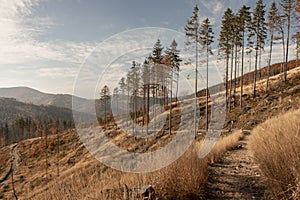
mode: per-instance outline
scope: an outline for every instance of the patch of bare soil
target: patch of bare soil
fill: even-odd
[[[205,193],[205,199],[210,200],[215,200],[220,199],[225,200],[234,199],[238,200],[259,199],[264,199],[264,193],[266,189],[266,178],[262,175],[258,165],[254,160],[252,154],[247,147],[248,136],[246,133],[245,136],[239,143],[238,146],[224,154],[217,163],[214,163],[209,166],[209,173],[208,184]]]

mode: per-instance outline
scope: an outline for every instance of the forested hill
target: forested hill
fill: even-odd
[[[76,98],[76,103],[77,101],[80,106],[81,107],[77,107],[77,111],[81,112],[85,112],[87,108],[87,105],[89,105],[90,101],[94,101],[83,98],[77,97],[72,97],[72,95],[66,94],[54,94],[44,93],[34,89],[26,87],[13,87],[11,88],[0,88],[0,97],[13,98],[20,102],[29,103],[37,105],[45,105],[61,107],[71,109],[72,107],[72,98]]]
[[[25,118],[29,117],[33,119],[50,118],[54,119],[58,119],[62,121],[64,120],[67,121],[72,120],[72,112],[70,109],[48,105],[47,106],[41,105],[37,105],[20,102],[13,98],[6,98],[0,97],[0,123],[10,123],[21,117]]]

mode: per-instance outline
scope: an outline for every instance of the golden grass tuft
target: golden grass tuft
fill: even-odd
[[[254,153],[254,155],[259,164],[262,171],[269,180],[270,186],[268,193],[268,198],[275,199],[300,199],[300,110],[296,110],[271,119],[260,125],[253,130],[253,133],[250,138],[249,147]]]

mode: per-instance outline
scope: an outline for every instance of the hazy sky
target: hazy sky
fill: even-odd
[[[220,19],[228,6],[236,11],[244,4],[255,7],[255,1],[251,0],[153,0],[58,0],[0,0],[0,87],[23,86],[31,87],[45,92],[56,93],[72,93],[74,82],[81,66],[87,56],[103,41],[115,34],[135,28],[152,27],[158,27],[171,29],[177,31],[182,32],[187,20],[192,14],[195,3],[199,6],[201,19],[208,17],[213,24],[216,35],[219,30],[220,24]],[[267,6],[271,3],[267,0]],[[101,62],[99,66],[101,69]]]

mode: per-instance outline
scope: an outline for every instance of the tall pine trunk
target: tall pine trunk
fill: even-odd
[[[255,66],[254,73],[253,77],[254,75],[253,80],[253,95],[254,99],[256,96],[256,80],[257,72],[258,58],[258,50],[257,48],[259,47],[256,47],[255,52],[255,64],[254,68]]]
[[[208,131],[208,121],[209,123],[208,116],[208,95],[209,97],[208,92],[208,60],[209,52],[208,45],[207,43],[206,50],[206,131]]]
[[[291,22],[291,17],[289,14],[288,19],[288,25],[287,36],[286,51],[285,57],[284,72],[284,82],[286,82],[287,78],[287,67],[288,61],[289,45],[290,30]]]
[[[232,89],[233,72],[233,65],[234,63],[233,58],[234,60],[233,56],[234,58],[233,47],[232,45],[231,52],[231,63],[230,78],[230,85],[229,100],[229,111],[231,111],[231,103]]]
[[[285,64],[285,35],[283,30],[282,33],[282,45],[283,55],[283,59],[281,67],[281,73],[284,73],[284,68],[285,70],[284,64],[285,66],[284,62]]]
[[[235,60],[234,65],[234,101],[233,103],[235,108],[236,104],[236,90],[237,82],[236,84],[237,80],[236,82],[237,76],[237,58],[238,60],[237,51],[238,51],[237,48],[238,48],[236,44],[235,46],[235,50],[234,55],[235,59],[234,57]]]
[[[196,55],[195,54],[196,59],[195,76],[195,96],[194,107],[195,105],[194,112],[194,139],[196,139],[197,133],[197,125],[196,123],[197,119],[196,121],[197,115],[197,100],[198,102],[197,95],[197,87],[198,71],[198,32],[196,32],[196,43],[195,47]]]
[[[228,111],[228,75],[229,61],[229,54],[227,54],[226,57],[226,65],[225,80],[225,86],[226,90],[225,94],[226,102],[226,111]]]
[[[147,103],[146,118],[146,132],[148,136],[149,129],[148,125],[150,120],[149,117],[150,119],[149,115],[150,103],[150,85],[148,82],[147,87]]]
[[[272,56],[273,41],[274,35],[272,31],[271,35],[270,44],[270,49],[268,62],[267,75],[266,91],[266,93],[267,93],[269,85],[270,71],[271,60]]]
[[[179,78],[179,67],[177,70],[177,75],[176,79],[177,77],[176,90],[176,105],[177,103],[178,96],[178,92]]]
[[[244,107],[243,106],[243,98],[242,100],[243,93],[244,75],[244,41],[245,33],[243,30],[242,43],[242,58],[241,69],[240,90],[240,108]]]
[[[146,112],[146,105],[147,107],[146,100],[146,86],[144,83],[143,90],[143,111],[142,124],[144,127],[145,123],[145,118],[147,117],[145,117],[147,113]]]
[[[171,122],[173,121],[171,121],[172,115],[172,89],[173,83],[172,85],[173,81],[173,71],[171,67],[171,80],[170,89],[171,87],[170,92],[170,96],[169,111],[169,132],[170,136],[172,134],[171,130],[172,126]]]

